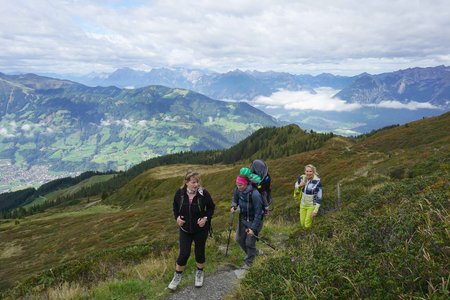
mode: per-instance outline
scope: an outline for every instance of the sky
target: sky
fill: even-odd
[[[109,73],[124,67],[147,71],[153,68],[170,67],[180,67],[225,72],[237,69],[248,70],[288,72],[294,74],[313,74],[327,73],[350,76],[365,72],[377,74],[415,67],[431,67],[439,65],[450,65],[450,3],[446,0],[380,0],[376,1],[346,0],[236,0],[224,1],[210,0],[186,1],[155,0],[151,1],[47,0],[0,0],[0,72],[9,74],[26,72],[68,74]]]

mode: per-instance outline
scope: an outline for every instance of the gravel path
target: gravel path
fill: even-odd
[[[237,286],[239,279],[243,277],[245,271],[241,269],[237,269],[235,270],[229,267],[226,267],[213,274],[205,274],[203,288],[195,288],[193,284],[181,290],[177,290],[166,299],[170,300],[219,300],[221,299],[233,291]]]

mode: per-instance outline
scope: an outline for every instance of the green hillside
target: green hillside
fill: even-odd
[[[2,131],[0,138],[0,159],[6,160],[16,167],[41,166],[49,166],[50,171],[72,172],[90,170],[125,170],[140,162],[153,157],[184,151],[197,151],[213,149],[223,149],[235,144],[259,128],[279,125],[275,119],[246,103],[234,103],[215,100],[198,93],[182,89],[173,89],[162,86],[150,86],[137,89],[120,89],[116,87],[89,87],[73,82],[44,77],[31,74],[21,75],[7,75],[0,73],[0,127]]]
[[[449,218],[450,136],[447,129],[450,123],[450,112],[443,115],[380,131],[372,135],[353,139],[333,136],[316,149],[295,154],[286,153],[267,161],[273,181],[274,206],[261,235],[280,250],[273,251],[262,244],[257,245],[270,255],[260,256],[242,281],[233,298],[243,299],[352,298],[390,299],[397,298],[420,298],[447,299],[449,278],[448,263],[450,256]],[[243,256],[235,243],[231,243],[231,255],[225,259],[221,250],[226,243],[229,215],[228,209],[235,177],[241,167],[250,163],[246,160],[229,164],[177,164],[154,167],[130,177],[119,189],[102,200],[102,196],[75,199],[38,214],[16,220],[3,220],[0,224],[0,287],[5,295],[65,295],[66,299],[94,298],[163,299],[168,293],[165,288],[171,277],[177,249],[177,230],[171,215],[172,199],[186,169],[193,166],[201,172],[204,185],[211,193],[217,205],[216,215],[213,220],[214,238],[208,241],[208,274],[221,265],[239,265]],[[292,199],[293,183],[308,162],[317,166],[324,186],[324,197],[319,216],[310,232],[298,229],[298,204]],[[187,273],[194,267],[190,259]],[[279,148],[289,142],[280,140]],[[341,191],[340,199],[337,195],[338,183]]]
[[[21,217],[35,213],[64,202],[75,201],[80,198],[99,197],[105,199],[109,196],[114,197],[115,192],[135,177],[150,169],[158,166],[180,164],[201,164],[205,165],[228,164],[246,160],[251,161],[256,158],[269,159],[284,157],[290,154],[305,152],[322,147],[326,141],[333,137],[332,133],[325,133],[305,132],[296,125],[290,125],[279,128],[273,127],[260,129],[231,148],[223,150],[212,150],[195,152],[191,151],[172,154],[154,158],[142,162],[123,172],[112,172],[104,173],[88,171],[74,177],[67,177],[54,180],[44,184],[37,189],[20,190],[15,192],[0,194],[0,217],[9,218]],[[130,199],[125,197],[115,203],[128,203]],[[97,174],[102,174],[106,176],[96,176],[97,180],[85,180]],[[79,184],[83,179],[87,184]],[[62,189],[71,185],[71,189]],[[25,198],[24,194],[31,194]]]

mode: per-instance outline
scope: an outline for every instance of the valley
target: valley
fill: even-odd
[[[0,193],[2,193],[19,189],[32,186],[34,187],[38,187],[43,184],[56,179],[64,177],[75,176],[79,174],[78,172],[56,172],[50,171],[47,166],[32,166],[29,168],[22,168],[19,166],[14,165],[8,160],[4,159],[0,161],[0,168],[1,172],[0,183]]]
[[[31,166],[46,166],[43,176],[51,176],[50,172],[72,174],[89,170],[106,171],[110,170],[123,171],[142,161],[167,154],[194,151],[222,149],[233,145],[259,128],[279,125],[275,119],[245,103],[232,103],[214,100],[203,95],[186,90],[169,88],[161,86],[151,86],[132,90],[113,87],[89,87],[73,82],[29,74],[25,75],[5,75],[0,73],[0,159],[11,162],[12,169],[4,165],[9,177],[29,171]],[[29,186],[38,185],[40,181],[21,176],[9,179],[3,183],[3,189],[9,185],[9,189],[17,187],[14,182],[22,182]]]

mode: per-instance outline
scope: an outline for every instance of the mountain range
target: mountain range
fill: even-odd
[[[329,87],[340,91],[333,96],[347,101],[365,104],[375,104],[384,101],[398,101],[405,104],[410,101],[427,102],[438,107],[450,108],[450,67],[444,66],[424,68],[413,68],[375,75],[364,73],[354,76],[342,76],[325,73],[318,75],[296,75],[284,72],[276,72],[242,71],[238,69],[224,73],[211,72],[200,70],[192,70],[180,68],[171,69],[167,68],[153,69],[147,72],[125,68],[119,69],[110,74],[91,74],[84,76],[68,76],[73,80],[91,86],[143,87],[150,85],[162,85],[175,88],[183,88],[195,91],[216,99],[251,100],[258,96],[268,96],[280,90],[299,91],[308,91],[314,94],[314,89],[322,87]],[[60,79],[62,75],[57,75]]]
[[[163,68],[151,70],[147,72],[123,68],[109,74],[92,74],[85,76],[68,77],[91,86],[101,86],[138,87],[153,84],[159,84],[171,87],[181,87],[199,92],[215,99],[245,101],[281,121],[288,123],[295,123],[305,129],[326,132],[330,131],[342,135],[357,135],[395,124],[402,124],[425,117],[440,115],[450,109],[450,67],[444,66],[422,68],[413,68],[375,75],[364,73],[354,76],[339,76],[327,73],[314,76],[310,75],[296,75],[284,72],[265,72],[236,70],[224,73],[211,72],[202,70],[176,69]]]
[[[439,66],[427,68],[415,68],[377,75],[363,74],[351,77],[323,74],[315,76],[284,73],[233,70],[224,74],[200,70],[174,69],[154,69],[148,72],[120,69],[111,74],[93,74],[72,79],[94,86],[89,86],[76,82],[31,74],[13,75],[0,74],[0,165],[7,175],[1,178],[0,191],[28,182],[42,183],[51,178],[46,175],[56,171],[71,172],[82,172],[88,170],[124,170],[145,159],[175,152],[227,148],[259,128],[294,123],[304,129],[348,135],[358,135],[389,126],[440,114],[448,110],[450,101],[450,67]],[[321,93],[324,87],[330,90],[325,102]],[[328,103],[334,101],[334,107],[328,108]]]
[[[52,170],[75,171],[116,169],[125,169],[148,158],[176,152],[216,149],[222,149],[233,145],[261,127],[268,127],[280,125],[275,119],[246,103],[217,101],[195,92],[183,89],[174,89],[162,86],[151,86],[135,89],[123,89],[116,87],[90,87],[70,81],[39,76],[31,74],[19,75],[10,75],[0,74],[0,159],[10,160],[13,165],[29,166],[42,165],[51,166]]]
[[[66,78],[91,86],[143,87],[150,85],[161,85],[189,89],[203,94],[215,99],[250,100],[258,96],[269,96],[273,93],[281,89],[292,90],[305,90],[313,92],[315,87],[327,86],[339,89],[347,86],[357,78],[354,77],[339,76],[325,73],[316,76],[310,75],[296,75],[284,72],[276,72],[242,71],[238,69],[224,73],[211,72],[206,70],[195,70],[180,68],[167,68],[153,69],[147,72],[135,70],[128,68],[121,68],[109,74],[101,74],[93,73],[83,76],[53,74],[49,74],[58,78]]]
[[[415,68],[377,75],[361,74],[348,86],[344,88],[333,97],[335,97],[349,101],[364,104],[376,104],[385,101],[398,101],[402,103],[407,103],[413,101],[421,103],[427,102],[437,107],[450,108],[450,67],[439,66],[432,68]]]

